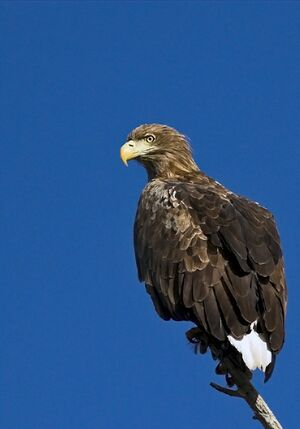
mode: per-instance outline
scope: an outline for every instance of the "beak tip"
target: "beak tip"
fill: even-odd
[[[122,146],[120,150],[120,155],[122,162],[126,165],[124,166],[128,167],[128,159],[126,155],[126,151],[124,150],[124,146]]]
[[[124,154],[121,153],[121,158],[122,162],[124,163],[127,168],[128,166],[127,158],[124,156],[122,156]]]

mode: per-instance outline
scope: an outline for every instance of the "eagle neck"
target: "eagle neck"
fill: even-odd
[[[143,164],[147,172],[148,176],[148,180],[150,181],[156,178],[167,179],[175,179],[184,178],[191,175],[196,174],[200,172],[199,168],[191,157],[179,157],[177,153],[176,157],[171,154],[170,154],[154,159],[143,160],[142,164]]]

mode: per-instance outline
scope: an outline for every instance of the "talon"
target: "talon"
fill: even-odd
[[[199,350],[200,354],[204,354],[206,353],[208,348],[208,344],[202,341],[200,341],[199,348]]]
[[[233,387],[235,384],[233,380],[233,377],[231,376],[227,373],[225,376],[227,385],[230,387]]]
[[[216,374],[221,375],[227,375],[228,370],[227,369],[223,364],[221,361],[217,366],[215,370]]]

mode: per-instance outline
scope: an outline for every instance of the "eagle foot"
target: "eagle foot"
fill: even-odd
[[[232,376],[228,371],[228,368],[222,363],[224,362],[220,362],[217,366],[215,370],[216,374],[219,375],[224,375],[226,380],[227,385],[228,387],[232,387],[236,384],[235,383]]]
[[[197,353],[204,354],[206,353],[209,346],[208,337],[206,333],[199,328],[193,328],[186,332],[186,336],[189,342],[194,345],[194,351],[197,355]]]
[[[205,335],[205,332],[200,329],[201,328],[195,327],[193,328],[190,329],[190,330],[186,332],[186,336],[189,342],[190,342],[193,344],[199,344],[203,335]]]
[[[194,352],[204,354],[210,348],[213,360],[220,360],[215,370],[216,374],[225,376],[226,382],[228,387],[232,387],[236,384],[226,364],[225,363],[228,358],[233,366],[241,370],[250,381],[252,377],[252,372],[247,367],[243,361],[242,356],[237,350],[228,343],[220,341],[210,336],[200,327],[195,327],[186,332],[186,336],[188,340],[194,347]]]

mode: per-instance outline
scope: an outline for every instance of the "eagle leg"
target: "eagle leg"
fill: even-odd
[[[232,387],[236,384],[232,373],[229,369],[233,367],[240,370],[248,380],[251,380],[252,374],[243,361],[242,356],[230,343],[222,342],[209,335],[200,327],[195,327],[186,332],[186,336],[188,340],[194,347],[194,352],[204,354],[207,350],[209,348],[212,354],[213,360],[220,360],[215,370],[216,374],[225,376],[226,382],[228,387]]]

